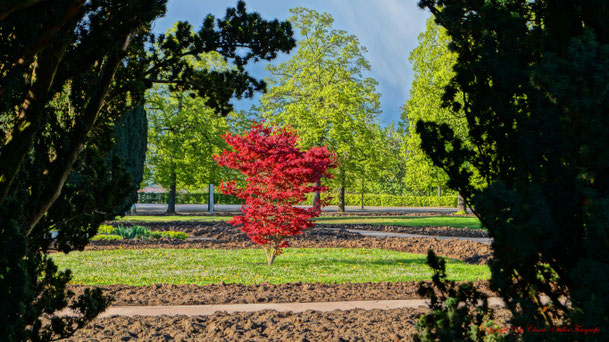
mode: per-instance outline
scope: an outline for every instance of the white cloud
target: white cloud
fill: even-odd
[[[417,46],[417,37],[425,29],[425,21],[429,17],[428,13],[418,8],[416,1],[390,0],[371,1],[367,0],[336,0],[331,2],[335,9],[333,14],[338,24],[344,23],[346,30],[358,36],[362,45],[366,46],[369,51],[367,57],[371,64],[373,76],[380,82],[379,89],[384,95],[383,100],[384,118],[397,121],[399,117],[399,108],[407,98],[413,78],[413,71],[408,59],[409,53]]]

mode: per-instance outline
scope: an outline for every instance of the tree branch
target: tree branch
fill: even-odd
[[[47,47],[55,38],[58,32],[69,22],[75,18],[80,11],[86,0],[74,0],[65,8],[63,17],[57,22],[51,23],[43,28],[39,37],[35,42],[23,48],[20,53],[6,70],[6,74],[0,81],[0,96],[6,90],[6,86],[12,77],[19,73],[20,69],[19,67],[27,63],[43,49]]]
[[[34,5],[45,0],[15,0],[11,3],[6,3],[0,4],[0,22],[14,12]]]
[[[23,103],[19,112],[16,122],[8,136],[5,145],[0,148],[0,182],[0,206],[2,204],[18,171],[25,156],[28,152],[45,118],[44,112],[44,108],[47,102],[47,97],[57,71],[59,65],[68,46],[67,42],[57,42],[41,52],[35,67],[36,78]]]
[[[43,190],[40,205],[30,210],[27,223],[27,234],[29,235],[40,220],[59,196],[62,188],[69,175],[78,156],[84,145],[88,134],[94,125],[96,121],[115,74],[125,54],[131,38],[132,33],[128,33],[123,40],[121,49],[113,54],[104,65],[97,88],[86,108],[84,113],[77,123],[72,132],[70,142],[67,148],[57,155],[64,156],[56,160],[51,167],[48,178],[47,185]]]

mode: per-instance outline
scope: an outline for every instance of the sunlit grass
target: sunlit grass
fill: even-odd
[[[174,284],[192,284],[203,285],[218,282],[252,284],[264,283],[311,282],[337,283],[354,282],[377,282],[416,281],[431,279],[431,270],[425,263],[425,255],[417,255],[378,249],[342,249],[338,248],[316,249],[288,249],[274,261],[276,262],[270,268],[267,264],[263,249],[216,250],[212,249],[167,249],[113,250],[74,252],[67,254],[54,254],[53,258],[62,269],[69,268],[73,273],[73,282],[88,285],[102,285],[121,284],[138,286],[163,283]],[[491,276],[487,266],[471,265],[455,260],[447,260],[447,272],[450,278],[456,280],[466,280],[487,279]]]
[[[226,221],[230,220],[234,216],[184,216],[180,215],[166,216],[147,216],[149,215],[141,216],[134,215],[132,216],[117,217],[115,220],[119,222],[128,222],[132,221],[145,222],[165,222],[178,221],[182,222],[191,221],[205,222],[220,221]]]
[[[321,217],[316,220],[317,223],[336,224],[362,224],[385,225],[405,226],[416,227],[434,227],[447,226],[455,228],[465,228],[478,229],[482,228],[480,221],[475,217],[461,217],[445,216],[423,217],[390,217]]]

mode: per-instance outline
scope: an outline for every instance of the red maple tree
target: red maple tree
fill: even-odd
[[[327,191],[327,187],[318,185],[322,178],[332,178],[327,169],[337,167],[336,156],[325,147],[317,147],[304,151],[297,146],[298,138],[291,127],[282,128],[275,126],[269,128],[255,122],[244,136],[228,134],[222,136],[234,151],[224,150],[222,154],[214,156],[217,164],[238,170],[246,176],[246,187],[238,187],[235,181],[222,182],[220,189],[223,193],[233,195],[244,200],[242,215],[234,217],[229,223],[241,226],[241,230],[245,232],[251,240],[258,244],[264,245],[269,267],[273,262],[275,257],[281,253],[281,248],[289,246],[286,237],[301,234],[303,229],[312,227],[315,223],[309,219],[321,214],[321,206],[327,203],[327,199],[308,209],[294,206],[304,201],[309,193]]]

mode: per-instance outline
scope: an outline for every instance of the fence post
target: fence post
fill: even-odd
[[[208,207],[210,214],[213,214],[214,206],[214,192],[213,194],[214,189],[213,184],[209,184],[209,196]]]

